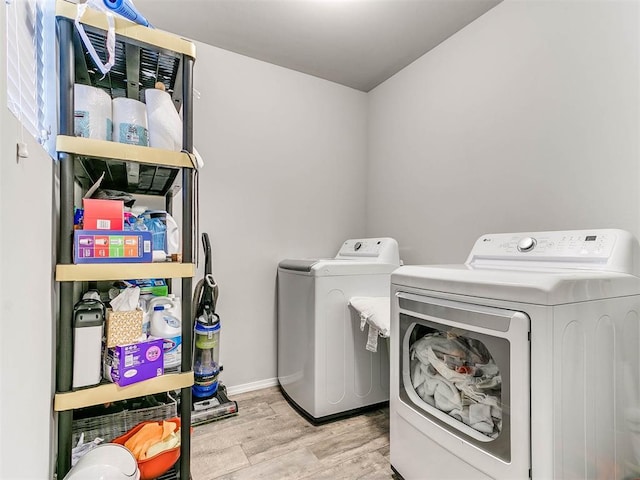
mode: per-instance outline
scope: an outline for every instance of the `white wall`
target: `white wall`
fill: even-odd
[[[6,76],[4,72],[6,47],[0,48],[0,63],[3,67],[0,77],[0,264],[0,479],[51,479],[51,459],[53,370],[52,269],[52,228],[51,213],[52,191],[52,161],[39,146],[24,133],[30,154],[30,158],[16,161],[16,141],[23,136],[18,123],[6,107]],[[5,38],[5,7],[0,9],[0,37]]]
[[[463,262],[475,239],[483,233],[606,227],[618,227],[640,234],[638,193],[639,177],[640,101],[639,60],[640,45],[638,1],[504,1],[370,93],[367,234],[396,236],[405,263]]]
[[[276,378],[276,275],[278,262],[285,258],[334,256],[345,238],[362,236],[365,230],[366,134],[366,94],[330,82],[199,43],[195,71],[194,144],[206,162],[200,177],[200,231],[209,233],[213,250],[213,273],[220,287],[218,310],[222,320],[221,342],[222,382],[231,387]],[[202,278],[201,267],[197,279]]]

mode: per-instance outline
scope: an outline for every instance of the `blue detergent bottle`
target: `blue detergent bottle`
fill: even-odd
[[[154,251],[162,251],[165,255],[168,253],[167,244],[167,226],[165,220],[167,213],[163,211],[146,210],[143,214],[144,222],[147,227],[147,230],[152,233],[152,247]]]

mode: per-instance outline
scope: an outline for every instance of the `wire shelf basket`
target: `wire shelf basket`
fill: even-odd
[[[141,422],[151,420],[162,420],[177,417],[178,411],[178,405],[177,400],[167,393],[150,396],[157,405],[144,408],[126,409],[112,413],[82,418],[74,419],[72,426],[72,445],[76,446],[80,436],[84,432],[84,443],[88,443],[99,437],[108,442],[125,433]]]

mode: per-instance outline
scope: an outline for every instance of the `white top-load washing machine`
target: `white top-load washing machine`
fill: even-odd
[[[278,379],[284,394],[304,414],[313,421],[323,421],[389,400],[389,361],[387,343],[381,343],[375,353],[366,350],[367,334],[360,330],[360,321],[354,311],[348,307],[349,299],[354,296],[388,297],[390,289],[390,273],[400,265],[397,241],[390,238],[347,239],[333,259],[295,260],[282,260],[278,268]]]
[[[610,229],[596,230],[503,234],[480,236],[464,265],[404,266],[392,273],[390,443],[392,467],[406,479],[614,479],[637,478],[640,473],[640,279],[638,242],[626,231]]]

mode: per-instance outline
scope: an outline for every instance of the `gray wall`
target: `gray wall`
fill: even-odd
[[[463,262],[475,239],[484,233],[606,227],[618,227],[639,234],[638,174],[640,85],[639,78],[639,2],[621,1],[504,1],[370,93],[367,234],[396,236],[406,264]]]
[[[213,270],[220,289],[218,309],[222,319],[221,342],[222,380],[227,385],[244,389],[274,383],[276,374],[276,273],[280,259],[335,255],[344,238],[363,236],[365,231],[366,94],[331,82],[198,43],[195,79],[194,143],[206,163],[200,174],[200,231],[209,233],[213,250]]]

